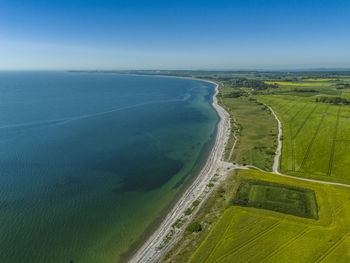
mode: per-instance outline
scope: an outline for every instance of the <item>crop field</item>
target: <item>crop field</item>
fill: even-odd
[[[269,182],[257,180],[241,180],[240,185],[233,201],[233,204],[241,206],[260,208],[307,218],[318,219],[318,209],[315,194],[312,190],[286,186],[286,185],[277,184]]]
[[[235,74],[225,73],[207,75],[220,84],[219,101],[231,115],[232,132],[225,153],[224,161],[251,164],[258,168],[232,171],[192,220],[201,226],[201,232],[191,233],[187,231],[168,254],[162,262],[170,263],[181,262],[201,263],[220,262],[294,262],[350,262],[350,187],[334,185],[327,182],[350,183],[350,72],[312,72],[296,73],[243,72]],[[276,146],[276,121],[264,104],[271,106],[282,122],[282,152],[279,169],[281,173],[296,176],[296,178],[260,171],[259,168],[270,172]],[[299,177],[321,180],[326,182],[308,181]],[[231,151],[233,144],[236,148]]]
[[[303,206],[299,205],[312,200],[313,193],[317,201],[318,219],[314,219],[277,212],[268,209],[233,205],[227,209],[211,230],[209,234],[189,260],[190,263],[231,262],[350,262],[350,208],[347,204],[350,200],[350,192],[346,187],[321,184],[283,177],[278,175],[252,170],[241,170],[238,174],[238,180],[245,185],[244,193],[249,188],[250,195],[247,202],[257,194],[260,195],[259,199],[267,200],[280,203],[285,203],[285,207],[291,207],[290,201],[298,199],[300,204],[294,207],[297,211]],[[274,188],[269,198],[265,188]],[[254,185],[263,186],[259,189],[254,189]],[[241,194],[239,188],[236,197]],[[309,196],[301,197],[304,193]]]
[[[330,181],[350,183],[350,106],[344,105],[336,105],[325,103],[316,103],[314,98],[310,98],[286,96],[257,96],[257,99],[271,106],[279,117],[282,122],[283,130],[283,139],[282,154],[280,162],[280,171],[284,173]]]

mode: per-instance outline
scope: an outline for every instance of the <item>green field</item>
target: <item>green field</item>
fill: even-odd
[[[313,190],[294,187],[258,180],[241,180],[240,184],[234,199],[233,200],[233,204],[235,205],[265,209],[292,215],[308,218],[318,219],[318,208],[314,191]]]
[[[276,187],[287,189],[307,189],[315,192],[319,209],[318,213],[319,219],[315,220],[259,208],[236,206],[228,208],[213,228],[205,240],[190,258],[189,262],[266,262],[350,262],[350,253],[348,249],[350,244],[350,207],[346,205],[350,200],[350,193],[347,188],[338,186],[324,185],[311,182],[307,182],[258,171],[247,170],[239,172],[239,180],[243,181],[250,180],[259,181],[263,180],[270,183]],[[288,199],[283,202],[288,203]]]
[[[196,231],[185,230],[183,236],[161,261],[166,263],[183,262],[199,263],[222,262],[274,262],[278,263],[283,262],[350,262],[350,186],[331,185],[329,182],[341,183],[350,185],[350,108],[350,71],[309,72],[192,72],[178,71],[178,75],[207,79],[220,83],[218,101],[231,115],[232,130],[225,154],[225,161],[251,165],[270,172],[276,148],[277,122],[265,104],[270,106],[275,111],[282,123],[282,152],[279,169],[281,173],[296,176],[296,178],[255,170],[240,170],[232,172],[214,192],[193,217],[191,225],[197,226]],[[307,178],[321,180],[325,183],[304,180]]]
[[[221,97],[219,99],[231,116],[233,131],[229,142],[226,149],[225,156],[227,161],[236,162],[240,164],[246,163],[260,168],[265,170],[270,171],[272,166],[275,151],[277,143],[276,139],[277,131],[277,123],[270,111],[263,105],[246,97],[233,98]],[[235,140],[233,134],[234,132],[238,140],[234,149],[231,153],[232,146]],[[225,95],[230,89],[221,89],[221,94]]]
[[[259,100],[271,106],[282,121],[283,133],[283,138],[282,155],[280,165],[280,170],[283,173],[329,181],[333,181],[345,183],[350,183],[350,176],[348,172],[350,168],[350,106],[344,105],[336,105],[325,103],[316,103],[314,97],[310,98],[286,96],[261,96],[255,96]]]

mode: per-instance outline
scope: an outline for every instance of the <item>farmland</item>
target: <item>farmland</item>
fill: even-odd
[[[350,168],[350,107],[343,105],[336,105],[324,103],[316,103],[314,98],[309,98],[285,96],[256,96],[257,99],[271,106],[275,111],[281,120],[283,128],[283,140],[282,155],[280,165],[280,170],[283,173],[329,181],[346,183],[350,183],[350,177],[348,172]]]
[[[233,204],[242,206],[260,208],[307,218],[318,219],[318,209],[315,194],[312,190],[294,187],[289,187],[285,185],[277,184],[265,181],[257,180],[241,180],[240,184],[234,199],[233,200]]]
[[[230,113],[232,129],[223,160],[227,162],[242,164],[248,169],[235,170],[227,176],[219,186],[215,184],[213,193],[194,214],[189,225],[196,226],[195,231],[185,230],[181,238],[161,261],[166,263],[183,262],[199,263],[222,262],[350,262],[350,166],[350,72],[329,72],[177,72],[182,76],[188,74],[193,77],[212,80],[219,84],[218,102]],[[279,174],[270,173],[277,144],[277,122],[267,105],[276,113],[282,125],[282,151],[279,161]]]
[[[347,188],[306,182],[290,178],[285,178],[281,176],[263,172],[250,170],[238,172],[238,181],[253,180],[262,180],[288,189],[295,187],[315,192],[319,209],[318,214],[318,220],[253,207],[235,206],[228,207],[222,216],[212,229],[206,239],[191,257],[189,262],[292,262],[346,262],[350,257],[348,249],[350,242],[350,209],[346,204],[350,199],[350,193]]]

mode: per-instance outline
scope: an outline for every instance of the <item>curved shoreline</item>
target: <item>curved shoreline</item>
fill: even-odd
[[[164,256],[180,237],[186,225],[185,223],[180,229],[173,229],[172,226],[176,221],[179,218],[184,215],[185,210],[190,207],[193,202],[198,199],[201,199],[200,205],[195,209],[198,210],[208,196],[212,192],[213,188],[208,188],[207,186],[215,175],[218,169],[224,167],[224,172],[226,169],[227,163],[221,161],[230,132],[230,116],[218,103],[217,99],[218,89],[218,84],[214,82],[200,79],[196,79],[199,80],[215,84],[215,93],[213,97],[212,105],[216,111],[219,117],[215,142],[210,154],[204,166],[194,181],[186,190],[170,211],[156,230],[132,257],[129,261],[131,263],[158,262]],[[219,181],[224,179],[226,173],[222,173],[218,179]],[[166,239],[171,230],[175,231],[173,232],[170,240]],[[193,214],[187,218],[190,219],[193,215]],[[186,220],[187,224],[190,220]]]

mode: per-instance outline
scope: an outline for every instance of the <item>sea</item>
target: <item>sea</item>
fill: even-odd
[[[156,227],[175,201],[193,180],[205,162],[215,139],[218,116],[211,104],[214,92],[214,84],[199,80],[167,77],[57,71],[1,71],[0,76],[0,263],[83,263],[124,262]]]

